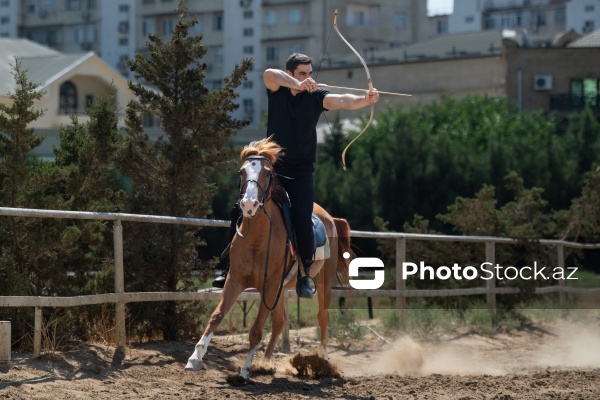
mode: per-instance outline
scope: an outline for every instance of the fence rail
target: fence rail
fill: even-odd
[[[109,303],[115,303],[115,314],[117,338],[117,350],[124,352],[126,345],[125,304],[133,302],[220,300],[221,290],[202,290],[195,292],[124,292],[124,279],[122,221],[152,223],[177,224],[204,227],[229,227],[229,221],[118,213],[88,212],[13,208],[0,207],[0,216],[95,220],[110,220],[114,222],[113,233],[115,276],[115,293],[110,293],[82,296],[64,297],[42,296],[0,296],[0,307],[35,307],[34,355],[39,356],[41,352],[42,307],[68,307]],[[485,244],[485,262],[495,264],[495,243],[519,243],[516,239],[482,236],[465,236],[437,235],[406,233],[356,231],[352,230],[351,237],[385,239],[396,240],[396,290],[352,290],[352,296],[361,297],[390,297],[396,299],[396,309],[406,310],[406,299],[410,297],[436,297],[478,295],[486,295],[487,305],[491,310],[496,311],[496,294],[515,294],[520,292],[519,288],[496,288],[494,279],[489,279],[484,287],[455,289],[407,290],[405,280],[401,273],[403,264],[406,260],[406,240],[435,241],[481,243]],[[591,249],[600,249],[600,244],[586,244],[559,240],[541,239],[540,244],[557,247],[557,267],[564,269],[565,265],[564,248]],[[589,294],[600,293],[600,288],[591,288],[587,289],[567,287],[564,280],[559,280],[559,286],[540,287],[536,288],[536,294],[559,293],[560,304],[564,304],[566,293]],[[254,290],[242,292],[237,299],[241,301],[258,299],[258,293]],[[348,297],[348,290],[334,289],[331,297]],[[296,298],[295,291],[285,291],[284,298]]]

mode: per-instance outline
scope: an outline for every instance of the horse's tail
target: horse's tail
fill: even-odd
[[[349,282],[349,264],[352,259],[356,257],[351,248],[350,237],[350,233],[351,229],[347,220],[340,218],[332,218],[335,224],[338,237],[338,253],[337,255],[338,259],[336,273],[339,282],[344,286],[348,286]],[[349,253],[350,257],[345,259],[344,255],[345,253]]]

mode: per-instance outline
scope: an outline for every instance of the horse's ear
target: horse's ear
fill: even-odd
[[[266,171],[270,171],[268,172],[272,171],[272,168],[270,166],[266,165],[263,167]]]

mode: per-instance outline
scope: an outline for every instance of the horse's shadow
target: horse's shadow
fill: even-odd
[[[332,379],[328,378],[319,380],[308,379],[299,381],[290,379],[286,377],[274,377],[271,381],[265,382],[251,379],[243,386],[233,386],[224,381],[222,388],[224,394],[230,391],[232,392],[232,397],[235,398],[234,392],[241,391],[248,395],[259,398],[265,395],[275,395],[282,398],[293,394],[309,398],[327,398],[332,396],[332,393],[325,389],[333,387],[342,387],[346,381],[339,379]],[[365,398],[348,393],[341,396],[336,394],[336,398],[352,400],[362,400]]]

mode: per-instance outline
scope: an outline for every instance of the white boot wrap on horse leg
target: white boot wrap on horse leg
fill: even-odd
[[[211,340],[213,334],[211,333],[207,336],[202,336],[199,341],[196,345],[193,353],[190,357],[185,367],[185,371],[197,371],[201,370],[203,362],[202,360],[207,350],[209,344]]]
[[[319,346],[317,353],[319,357],[323,358],[323,359],[327,360],[329,359],[329,355],[325,346]]]
[[[248,379],[250,374],[252,364],[254,355],[257,350],[259,346],[259,344],[257,344],[254,349],[251,350],[246,359],[245,363],[240,372],[240,376],[245,379]]]

